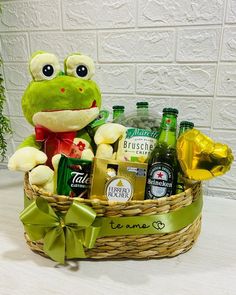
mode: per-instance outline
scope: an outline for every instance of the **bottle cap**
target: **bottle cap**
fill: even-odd
[[[180,123],[180,127],[188,127],[193,128],[194,127],[194,123],[189,121],[181,121]]]
[[[148,108],[148,104],[149,106],[148,102],[137,102],[136,105],[137,108]]]
[[[174,108],[164,108],[163,111],[163,113],[173,114],[174,115],[178,115],[178,110]]]
[[[123,110],[126,108],[124,106],[120,105],[114,105],[113,108],[113,110]]]

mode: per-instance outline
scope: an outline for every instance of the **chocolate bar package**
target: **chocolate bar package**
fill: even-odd
[[[91,163],[93,162],[76,158],[70,158],[63,155],[62,154],[59,164],[58,168],[57,187],[58,194],[62,195],[66,195],[72,197],[82,197],[84,198],[88,196],[88,192],[90,185]]]

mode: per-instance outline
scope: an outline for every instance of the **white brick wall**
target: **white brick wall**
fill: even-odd
[[[191,62],[195,61],[199,62],[210,61],[217,61],[219,52],[221,30],[218,26],[217,28],[203,28],[185,29],[187,28],[177,30],[178,37],[177,42],[177,51],[176,60],[179,62]]]
[[[98,35],[99,39],[98,43],[98,47],[99,61],[104,62],[114,61],[115,62],[160,62],[164,61],[169,62],[173,61],[174,55],[174,50],[175,32],[171,29],[166,30],[135,30],[110,32],[100,32]]]
[[[0,19],[1,54],[4,61],[3,73],[5,78],[7,101],[5,111],[10,116],[14,132],[13,138],[8,139],[10,155],[20,141],[33,130],[23,117],[21,109],[21,96],[30,79],[28,72],[27,61],[33,51],[41,49],[56,53],[62,63],[67,54],[77,51],[90,55],[95,61],[97,70],[95,77],[103,93],[103,105],[110,110],[115,103],[124,104],[130,111],[134,110],[136,100],[148,100],[152,109],[160,112],[164,106],[178,107],[181,120],[185,119],[194,121],[196,126],[215,139],[230,145],[236,155],[236,0],[93,0],[16,0],[1,1],[3,12]],[[221,197],[236,198],[236,164],[224,177],[214,179],[205,185],[208,193]]]
[[[214,94],[214,86],[216,69],[215,65],[197,64],[199,65],[167,64],[150,64],[148,65],[144,64],[140,65],[140,63],[137,67],[137,93],[147,94],[184,95],[204,95],[208,96]]]

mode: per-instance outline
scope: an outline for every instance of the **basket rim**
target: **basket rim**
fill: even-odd
[[[164,204],[168,200],[169,202],[184,198],[188,195],[191,195],[193,191],[199,189],[197,188],[201,187],[201,182],[199,181],[196,182],[191,184],[189,188],[188,188],[183,192],[167,197],[163,197],[158,199],[152,200],[154,199],[140,200],[132,200],[124,202],[112,201],[105,201],[98,198],[88,199],[77,197],[71,197],[64,195],[60,195],[55,193],[49,192],[35,185],[31,185],[29,181],[29,173],[27,172],[25,173],[24,182],[25,190],[33,190],[36,194],[42,196],[40,197],[59,199],[57,200],[64,201],[72,202],[75,200],[85,203],[90,204],[100,204],[104,206],[124,205],[125,204],[129,206],[129,205],[133,205],[150,204],[160,205]]]

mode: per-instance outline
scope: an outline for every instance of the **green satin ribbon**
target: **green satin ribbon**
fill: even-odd
[[[74,200],[66,215],[62,216],[57,215],[48,204],[46,200],[40,197],[32,203],[21,213],[20,218],[24,225],[26,232],[32,241],[43,239],[44,243],[44,252],[54,260],[63,263],[66,258],[86,258],[84,247],[89,248],[93,248],[98,237],[125,235],[134,235],[161,234],[174,232],[183,228],[191,224],[201,213],[203,202],[202,195],[198,199],[189,205],[178,210],[162,214],[147,216],[123,217],[98,217],[95,219],[96,215],[95,211],[89,207]]]
[[[57,262],[64,263],[65,258],[86,258],[83,245],[87,248],[93,248],[100,229],[100,228],[92,225],[93,221],[95,220],[96,214],[94,210],[87,206],[76,201],[73,202],[65,216],[61,216],[56,214],[45,199],[39,197],[21,212],[20,218],[24,225],[27,234],[32,241],[43,239],[44,243],[44,252],[50,257]]]
[[[146,216],[124,217],[108,217],[110,218],[104,217],[100,218],[96,218],[94,225],[100,226],[100,231],[98,237],[108,236],[127,235],[139,235],[156,234],[160,234],[171,233],[179,230],[193,223],[193,221],[201,214],[203,203],[203,199],[201,195],[196,201],[187,206],[172,212],[162,214]]]

